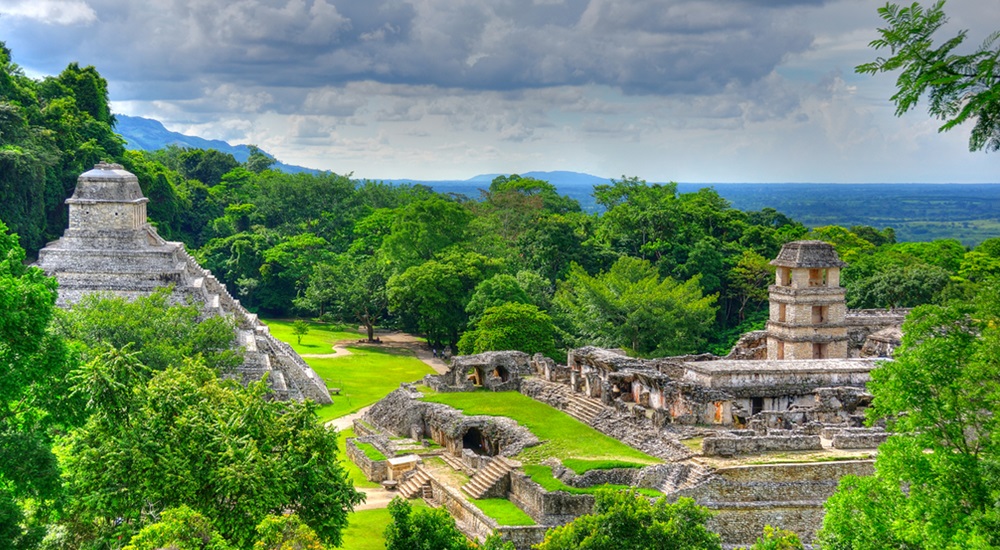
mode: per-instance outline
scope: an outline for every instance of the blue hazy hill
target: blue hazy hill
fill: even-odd
[[[126,149],[152,151],[164,148],[170,145],[193,149],[214,149],[224,153],[229,153],[239,162],[243,163],[248,159],[250,152],[248,145],[232,145],[222,140],[211,140],[195,136],[190,136],[168,130],[159,121],[152,119],[116,114],[117,123],[114,130],[126,140]],[[283,163],[276,161],[274,168],[287,173],[319,173],[323,171]],[[263,152],[273,159],[269,153]]]

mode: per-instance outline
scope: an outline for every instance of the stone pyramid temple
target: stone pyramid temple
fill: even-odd
[[[80,176],[74,194],[66,202],[69,207],[69,225],[62,238],[50,243],[39,252],[37,265],[59,281],[58,306],[69,307],[88,293],[101,292],[132,298],[152,293],[158,287],[173,285],[173,299],[180,303],[189,300],[201,305],[204,316],[233,315],[237,325],[236,343],[245,349],[243,365],[237,369],[236,376],[244,382],[259,380],[266,374],[276,398],[301,400],[308,398],[322,404],[331,403],[331,398],[324,382],[288,345],[274,338],[256,316],[245,309],[210,272],[202,268],[180,242],[166,242],[146,220],[146,206],[148,199],[143,196],[137,177],[119,165],[101,163]]]

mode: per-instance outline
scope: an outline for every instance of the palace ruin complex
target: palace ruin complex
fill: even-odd
[[[143,196],[137,177],[119,165],[101,163],[79,176],[75,192],[66,202],[69,208],[69,225],[62,238],[47,244],[39,253],[37,265],[59,282],[57,305],[69,308],[87,294],[98,292],[131,298],[152,293],[158,287],[172,286],[171,299],[179,303],[195,303],[200,305],[204,316],[231,315],[236,321],[234,344],[244,348],[244,364],[233,374],[243,382],[258,380],[266,375],[276,399],[311,399],[320,403],[330,403],[331,399],[324,381],[286,344],[274,338],[256,316],[245,309],[210,272],[202,268],[181,243],[165,241],[147,221],[146,210],[147,198]]]
[[[717,513],[710,524],[728,546],[752,544],[767,524],[795,531],[808,544],[822,522],[823,504],[844,474],[871,474],[874,450],[888,435],[880,428],[863,428],[863,412],[872,396],[865,390],[870,371],[898,345],[905,311],[848,311],[838,277],[843,264],[831,245],[816,240],[787,243],[772,263],[776,268],[775,284],[769,287],[770,315],[766,330],[745,334],[727,357],[704,355],[648,359],[630,358],[621,351],[587,347],[571,350],[566,365],[520,352],[494,352],[455,358],[448,374],[426,377],[422,383],[439,392],[486,390],[520,392],[563,411],[594,428],[664,462],[644,468],[593,470],[579,476],[555,461],[552,474],[569,486],[584,487],[607,483],[659,489],[669,500],[687,496]],[[495,529],[521,549],[541,541],[545,530],[591,511],[593,496],[546,490],[523,472],[515,456],[538,441],[527,429],[506,418],[469,416],[444,405],[421,401],[416,385],[405,385],[375,405],[354,425],[359,438],[348,441],[348,452],[371,479],[399,487],[401,497],[418,497],[447,508],[467,535],[481,539]],[[537,526],[502,527],[469,502],[469,498],[506,498],[526,512]],[[452,469],[472,476],[460,487],[448,482],[449,474],[421,463],[429,441],[440,447],[435,451]],[[739,457],[776,455],[784,453],[826,458],[798,463],[776,460],[751,465],[742,464]],[[359,445],[373,445],[387,456],[409,455],[393,464],[374,462],[357,449]],[[702,438],[700,453],[682,444],[681,439]]]

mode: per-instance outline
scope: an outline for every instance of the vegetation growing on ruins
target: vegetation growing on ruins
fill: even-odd
[[[639,494],[647,497],[656,498],[663,495],[659,490],[645,488],[634,488],[627,486],[610,484],[594,485],[582,488],[570,486],[555,477],[550,466],[534,464],[524,465],[524,472],[530,476],[532,480],[540,485],[547,491],[561,491],[572,494],[594,494],[602,490],[617,490],[621,491],[632,490]]]
[[[579,475],[591,470],[611,469],[622,468],[641,468],[647,465],[619,460],[596,460],[574,459],[563,459],[562,464]]]
[[[454,393],[437,393],[427,387],[419,387],[424,396],[422,400],[445,404],[460,410],[467,415],[505,416],[513,419],[527,428],[545,443],[526,449],[517,457],[528,462],[537,463],[545,458],[612,459],[631,461],[637,463],[652,464],[660,461],[599,432],[571,417],[565,413],[520,393],[483,391]]]
[[[474,499],[471,502],[488,516],[496,520],[500,526],[514,526],[535,525],[535,521],[526,513],[510,501],[506,499],[494,498],[496,499]]]

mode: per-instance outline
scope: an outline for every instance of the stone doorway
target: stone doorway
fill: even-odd
[[[494,456],[498,453],[495,443],[485,436],[478,427],[470,427],[462,437],[462,443],[463,449],[468,449],[478,455],[487,456]]]

